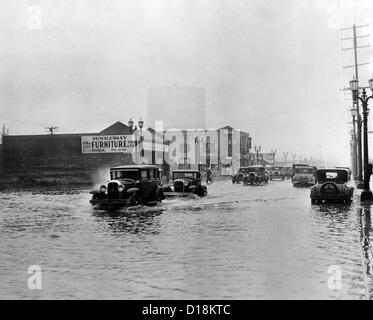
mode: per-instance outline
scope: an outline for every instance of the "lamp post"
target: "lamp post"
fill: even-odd
[[[295,163],[297,155],[295,154],[292,155],[293,161],[293,165]]]
[[[254,146],[254,149],[256,153],[256,163],[258,166],[259,162],[259,153],[261,149],[261,146]]]
[[[275,150],[271,149],[272,158],[273,166],[275,166],[275,156],[277,152],[277,151],[278,150],[274,149]]]
[[[360,101],[362,105],[363,111],[363,151],[364,149],[363,158],[364,166],[363,164],[364,172],[364,185],[363,190],[361,193],[361,201],[365,201],[373,199],[373,195],[370,189],[370,184],[369,186],[371,172],[369,164],[369,158],[368,160],[369,155],[368,148],[368,113],[369,115],[368,103],[371,98],[373,98],[373,95],[368,96],[366,92],[366,87],[360,88],[358,80],[354,77],[350,82],[350,88],[352,92],[353,97],[353,101]],[[373,79],[369,79],[369,88],[373,91]],[[360,89],[362,89],[362,94],[360,98],[359,94]]]
[[[144,122],[140,117],[140,120],[138,122],[138,126],[140,129],[140,141],[142,148],[140,154],[141,157],[144,157],[144,147],[143,142],[144,138],[142,133],[142,129],[144,124]]]
[[[284,152],[283,154],[285,162],[284,160],[284,167],[286,167],[287,161],[288,152]]]
[[[133,133],[133,128],[134,122],[131,117],[128,122],[128,126],[130,129],[131,133]]]
[[[363,188],[362,176],[363,176],[362,172],[363,168],[362,141],[362,121],[359,108],[359,100],[353,98],[354,109],[356,109],[356,141],[356,174],[357,186],[358,190]]]
[[[357,149],[357,143],[356,128],[357,110],[356,108],[352,108],[351,110],[350,108],[352,119],[353,128],[352,133],[352,146],[351,144],[352,152],[352,170],[354,178],[356,181],[358,178],[358,161],[357,156],[358,158]]]

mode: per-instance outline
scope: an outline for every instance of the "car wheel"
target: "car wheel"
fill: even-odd
[[[143,204],[143,203],[142,199],[140,195],[136,193],[133,193],[130,198],[130,204],[131,206],[135,206]]]
[[[164,196],[162,191],[161,189],[158,193],[157,202],[161,203],[164,198]]]

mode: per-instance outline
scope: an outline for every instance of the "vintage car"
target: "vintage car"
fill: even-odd
[[[110,180],[106,185],[102,185],[99,190],[91,191],[92,197],[90,201],[91,204],[100,208],[106,208],[113,209],[125,206],[150,205],[154,205],[162,201],[164,197],[160,179],[160,172],[158,167],[154,165],[127,165],[110,168]]]
[[[349,174],[347,169],[340,169],[335,168],[331,169],[318,169],[316,172],[316,184],[311,188],[310,193],[311,203],[313,204],[323,202],[332,202],[351,203],[353,195],[354,188],[347,185],[348,177]]]
[[[207,195],[207,187],[202,184],[201,177],[201,173],[197,170],[186,170],[180,169],[178,170],[174,170],[172,174],[172,178],[169,184],[163,187],[163,193],[165,197],[186,196],[193,194],[195,194],[199,196],[203,196]]]
[[[269,180],[272,180],[273,170],[273,166],[269,165],[266,165],[265,168],[265,170],[269,178]]]
[[[248,173],[244,175],[243,183],[246,185],[251,184],[249,185],[258,184],[263,184],[268,183],[269,179],[269,175],[266,171],[265,167],[259,165],[257,166],[252,166],[248,167]]]
[[[304,165],[300,164],[298,165],[294,165],[293,168],[292,182],[294,187],[298,187],[301,186],[305,187],[314,185],[315,183],[315,174],[316,168],[308,165]]]
[[[240,167],[235,175],[232,176],[232,183],[238,183],[238,184],[243,181],[245,174],[246,176],[249,172],[249,167]]]
[[[280,166],[273,166],[271,170],[270,180],[284,180],[285,178],[285,171],[284,167]]]

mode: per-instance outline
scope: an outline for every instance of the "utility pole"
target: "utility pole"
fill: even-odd
[[[58,131],[59,127],[54,126],[50,126],[48,127],[44,127],[45,130],[51,134],[49,135],[53,135],[55,131]]]
[[[293,165],[295,163],[297,155],[295,154],[292,155],[293,161]]]
[[[356,125],[357,109],[353,108],[349,111],[351,111],[353,128],[351,132],[351,139],[350,143],[351,155],[352,173],[355,179],[357,179],[358,175],[357,164],[357,140]]]
[[[354,68],[355,78],[359,81],[359,73],[358,67],[360,66],[370,64],[368,63],[358,63],[357,50],[358,49],[369,47],[369,45],[365,45],[359,46],[357,44],[357,38],[365,38],[370,36],[368,35],[357,35],[357,29],[366,27],[369,25],[362,25],[356,26],[355,23],[352,27],[346,28],[341,29],[342,33],[344,31],[352,30],[353,34],[353,37],[342,38],[343,41],[348,40],[353,40],[353,47],[343,48],[342,47],[342,51],[354,50],[354,65],[345,66],[342,68]],[[357,176],[358,188],[363,188],[362,177],[363,166],[362,159],[362,121],[360,112],[359,103],[358,99],[354,102],[357,112],[356,120],[357,128],[357,157],[356,162],[357,172]]]
[[[3,124],[1,135],[1,144],[3,144],[3,137],[9,134],[9,129],[6,128],[5,124]]]

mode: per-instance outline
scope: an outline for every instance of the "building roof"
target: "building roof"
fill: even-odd
[[[110,170],[125,169],[158,169],[158,166],[154,165],[120,165],[122,166],[111,167]]]
[[[347,172],[349,171],[348,168],[336,167],[334,168],[321,168],[316,170],[319,171],[347,171]]]
[[[131,129],[126,125],[119,121],[118,121],[101,131],[99,134],[104,135],[125,135],[132,134]]]
[[[242,134],[250,136],[250,134],[249,133],[244,131],[240,129],[236,129],[229,125],[225,125],[227,126],[222,127],[216,130],[219,131],[226,130],[230,131],[228,130],[234,131],[238,131]]]

